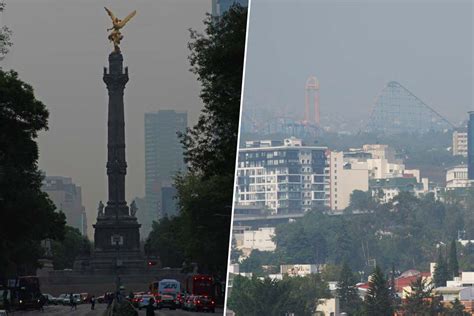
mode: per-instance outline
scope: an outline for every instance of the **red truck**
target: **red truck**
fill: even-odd
[[[186,279],[185,288],[187,295],[201,295],[211,297],[216,297],[216,287],[214,283],[214,279],[211,275],[198,274],[189,275]]]

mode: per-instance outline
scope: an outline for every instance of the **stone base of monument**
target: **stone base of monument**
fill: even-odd
[[[63,293],[87,293],[95,295],[96,297],[102,295],[107,292],[113,292],[116,288],[116,276],[115,272],[105,271],[65,271],[55,270],[39,277],[40,281],[41,291],[47,293],[57,296]],[[121,283],[125,289],[125,293],[141,291],[148,291],[150,283],[157,280],[166,279],[175,279],[179,281],[184,285],[186,274],[181,273],[181,269],[150,269],[146,268],[139,271],[128,270],[119,273]]]
[[[103,251],[99,252],[95,252],[90,260],[90,264],[91,270],[101,272],[109,271],[112,272],[118,270],[127,273],[140,272],[147,268],[147,263],[145,259],[139,251],[132,251],[120,252],[117,256],[117,252],[109,251]]]
[[[140,249],[139,232],[140,225],[135,217],[126,215],[116,217],[108,216],[98,217],[97,222],[94,226],[95,230],[95,246],[88,265],[90,270],[95,271],[115,271],[118,269],[125,272],[130,271],[140,271],[146,268],[146,261]]]

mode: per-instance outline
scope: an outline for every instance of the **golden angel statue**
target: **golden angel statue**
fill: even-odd
[[[114,44],[114,48],[116,52],[119,52],[120,50],[119,44],[123,38],[123,36],[120,31],[127,23],[128,21],[136,15],[136,10],[129,14],[125,19],[121,20],[116,17],[115,16],[108,8],[104,7],[110,17],[112,21],[113,25],[111,28],[107,29],[107,31],[113,31],[109,34],[108,39]]]

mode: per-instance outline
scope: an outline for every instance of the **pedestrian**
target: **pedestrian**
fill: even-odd
[[[5,288],[3,291],[3,302],[4,308],[8,313],[10,310],[10,301],[8,295],[10,292],[11,294],[10,290],[9,290]]]
[[[154,299],[150,298],[147,306],[146,307],[146,316],[155,316],[155,315]]]
[[[77,310],[77,304],[74,297],[72,293],[70,293],[69,300],[70,300],[71,310],[73,309],[73,308]]]
[[[47,300],[45,295],[40,295],[39,302],[39,307],[40,311],[44,312],[44,305],[45,305]]]
[[[91,310],[94,310],[95,306],[95,297],[93,294],[90,300],[91,304]]]
[[[71,292],[69,296],[70,310],[74,309],[73,308],[73,302],[74,300],[73,295]]]
[[[112,304],[114,299],[113,294],[114,293],[108,293],[107,300],[108,304],[107,308],[109,308]]]

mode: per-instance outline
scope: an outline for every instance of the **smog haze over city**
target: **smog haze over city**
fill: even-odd
[[[3,70],[16,69],[21,78],[32,85],[39,100],[45,103],[50,112],[49,131],[42,133],[39,138],[40,159],[39,166],[49,176],[71,177],[73,182],[82,187],[83,203],[87,211],[89,227],[95,220],[99,200],[106,201],[107,99],[107,91],[102,79],[103,67],[108,64],[107,57],[113,48],[107,38],[110,19],[104,9],[107,5],[120,19],[136,9],[138,15],[127,25],[121,47],[124,55],[124,64],[129,67],[130,80],[125,92],[125,106],[128,173],[126,183],[128,201],[144,194],[144,113],[161,109],[172,109],[188,112],[190,126],[194,124],[202,107],[199,97],[200,86],[195,77],[189,70],[188,54],[189,28],[202,31],[205,14],[211,10],[211,0],[165,1],[129,1],[16,0],[7,1],[1,24],[6,25],[13,31],[12,41],[14,45],[2,63]]]
[[[352,121],[352,131],[359,129],[362,121],[367,122],[375,98],[386,84],[391,81],[399,82],[428,105],[455,125],[467,119],[467,111],[472,110],[472,26],[473,6],[471,1],[281,1],[259,0],[252,3],[249,26],[249,36],[245,82],[244,113],[250,116],[259,109],[270,109],[278,115],[302,119],[304,108],[304,91],[306,79],[310,76],[316,76],[320,83],[320,96],[321,122],[324,126],[330,120]]]

